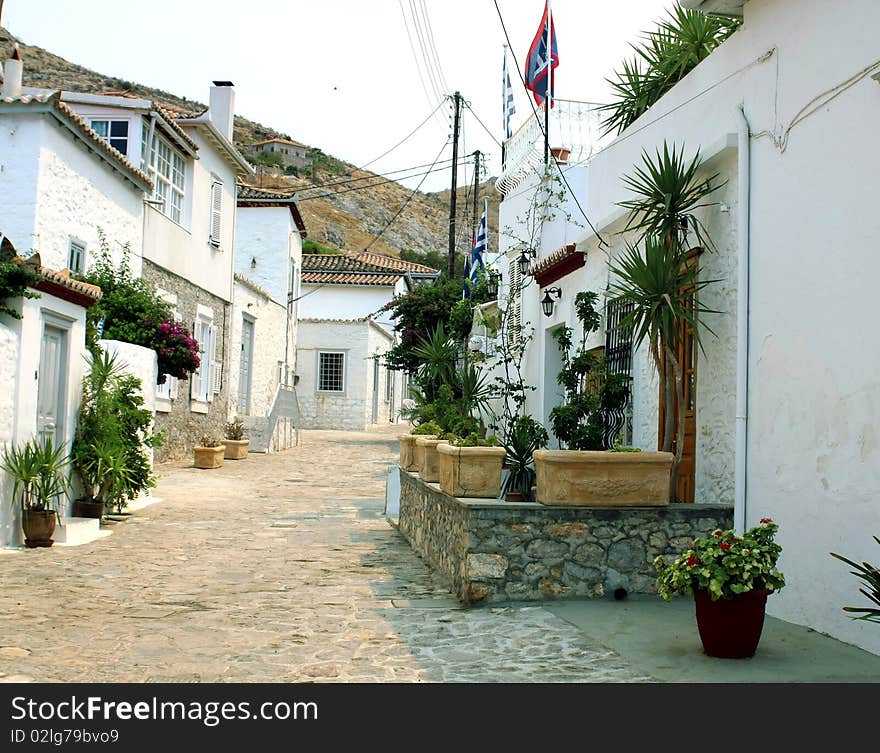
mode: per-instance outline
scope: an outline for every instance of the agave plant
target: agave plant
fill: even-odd
[[[865,562],[859,564],[838,554],[831,552],[832,556],[855,568],[851,573],[865,582],[869,589],[859,588],[860,592],[876,605],[875,607],[843,607],[844,611],[857,614],[854,618],[880,624],[880,568]],[[875,541],[880,545],[880,538],[873,536]]]
[[[34,438],[20,447],[5,447],[0,458],[0,467],[13,479],[13,501],[17,501],[23,512],[53,510],[57,511],[60,498],[68,493],[69,487],[66,472],[69,462],[63,445],[56,447],[50,437],[42,441]]]
[[[509,470],[502,489],[503,496],[513,491],[522,494],[525,501],[531,501],[535,474],[533,455],[536,450],[546,447],[549,440],[548,434],[542,425],[529,416],[518,416],[511,422],[504,446],[506,453],[506,460]]]
[[[623,62],[621,70],[615,72],[615,79],[607,79],[616,100],[600,108],[603,113],[605,133],[622,132],[643,114],[736,30],[741,22],[731,19],[707,15],[697,10],[683,9],[677,4],[655,29],[643,35],[642,43],[632,46],[635,53],[634,57]]]

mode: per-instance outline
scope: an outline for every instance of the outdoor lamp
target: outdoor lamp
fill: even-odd
[[[562,290],[557,287],[551,287],[546,290],[544,296],[541,301],[543,312],[545,316],[549,317],[552,315],[554,307],[554,300],[560,300],[562,295]]]
[[[528,275],[532,258],[536,257],[536,252],[530,248],[525,248],[518,260],[519,269],[522,276]]]
[[[498,278],[497,274],[490,272],[487,277],[486,284],[487,293],[491,299],[497,298],[498,290]]]

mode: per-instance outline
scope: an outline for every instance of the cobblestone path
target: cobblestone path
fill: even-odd
[[[82,546],[2,552],[0,565],[0,681],[246,681],[260,682],[327,681],[630,681],[644,679],[607,648],[589,643],[575,627],[535,605],[463,610],[383,516],[384,481],[398,448],[393,432],[378,433],[304,432],[301,445],[283,453],[228,462],[219,470],[197,470],[184,463],[162,465],[155,495],[163,500],[112,524],[113,535]]]

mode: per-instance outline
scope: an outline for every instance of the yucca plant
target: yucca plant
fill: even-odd
[[[716,280],[699,280],[697,267],[687,265],[684,255],[655,236],[649,235],[644,238],[644,252],[630,243],[620,258],[611,263],[611,274],[616,278],[609,293],[623,298],[632,305],[631,311],[621,319],[620,327],[632,332],[635,348],[647,341],[659,379],[660,394],[664,399],[666,423],[662,451],[671,452],[673,440],[673,405],[677,404],[677,429],[675,433],[675,452],[670,481],[670,499],[674,499],[678,469],[683,451],[685,414],[683,375],[676,353],[681,325],[686,324],[693,328],[695,339],[701,349],[700,328],[714,334],[699,315],[718,312],[701,305],[698,292]]]
[[[44,440],[33,438],[20,447],[5,447],[0,458],[0,468],[11,476],[13,483],[12,500],[20,505],[22,512],[55,510],[57,516],[60,497],[68,493],[69,487],[66,472],[69,462],[63,445],[56,447],[51,437]]]
[[[532,487],[535,481],[535,472],[533,455],[536,450],[546,447],[549,440],[548,434],[542,425],[529,416],[518,416],[510,424],[507,440],[504,445],[508,470],[501,494],[518,493],[522,495],[524,501],[532,501]]]
[[[727,18],[706,15],[700,11],[685,9],[676,4],[654,30],[644,34],[641,42],[632,46],[635,53],[634,57],[623,62],[621,70],[615,72],[615,79],[607,79],[616,101],[601,107],[605,133],[620,133],[633,123],[735,31],[740,25],[739,21]]]
[[[686,250],[688,235],[692,231],[698,244],[712,248],[712,243],[703,225],[695,214],[696,210],[712,204],[705,199],[726,184],[717,182],[718,173],[702,178],[699,173],[702,163],[699,149],[690,161],[686,159],[684,147],[670,146],[664,141],[662,149],[657,149],[654,159],[644,150],[641,165],[635,167],[632,174],[623,177],[623,183],[635,196],[618,204],[631,211],[624,232],[633,231],[639,233],[639,239],[649,235],[662,239],[671,249]]]
[[[844,611],[857,614],[854,618],[880,624],[880,568],[865,562],[859,564],[838,554],[831,552],[832,556],[855,568],[851,573],[865,582],[869,589],[859,588],[860,592],[876,605],[875,607],[843,607]],[[875,541],[880,545],[880,538],[873,536]]]

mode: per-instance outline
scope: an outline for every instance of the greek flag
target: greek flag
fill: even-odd
[[[488,214],[488,199],[484,199],[483,211],[477,232],[471,256],[470,265],[470,279],[473,284],[477,283],[481,270],[484,277],[486,274],[486,267],[483,259],[483,255],[488,249],[488,230],[487,226]]]
[[[503,71],[503,118],[505,134],[505,138],[508,139],[512,136],[512,118],[515,113],[513,94],[507,64],[507,48],[505,44],[504,48]]]

